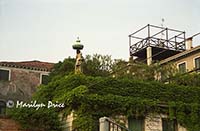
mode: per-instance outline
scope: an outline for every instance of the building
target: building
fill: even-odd
[[[198,33],[192,36],[193,37],[186,38],[185,32],[179,30],[161,27],[148,24],[148,25],[129,35],[130,56],[134,58],[134,60],[138,61],[143,62],[149,65],[155,63],[153,62],[158,62],[162,65],[167,65],[165,64],[171,63],[175,64],[181,73],[192,71],[192,70],[200,68],[200,46],[194,47],[193,46],[193,38],[199,35],[200,35],[200,33]],[[141,33],[146,34],[141,37],[140,37]]]
[[[190,71],[196,68],[200,68],[200,46],[192,47],[192,38],[185,38],[185,32],[173,29],[166,28],[150,25],[148,25],[130,35],[129,36],[130,51],[130,55],[134,60],[138,61],[143,62],[149,65],[155,62],[159,61],[162,65],[167,64],[172,62],[177,65],[177,67],[181,72]],[[176,119],[171,120],[167,114],[161,114],[156,113],[152,114],[148,114],[146,117],[136,118],[132,117],[128,118],[121,116],[119,118],[126,127],[123,128],[118,124],[109,118],[105,118],[104,120],[100,119],[100,131],[107,131],[114,130],[119,131],[123,130],[128,131],[181,131],[187,131],[187,129],[182,126],[178,123]],[[74,117],[71,113],[66,119],[66,131],[72,131]],[[147,29],[147,36],[141,37],[134,35],[145,29]],[[166,104],[163,108],[169,108]],[[146,33],[141,33],[144,34]]]
[[[176,65],[179,70],[180,73],[183,73],[192,71],[200,68],[200,46],[197,46],[193,48],[191,45],[191,48],[187,48],[189,49],[178,54],[172,56],[160,61],[160,64],[163,65],[168,63],[172,63]],[[192,38],[188,39],[188,41],[192,42]]]
[[[133,60],[145,63],[148,65],[158,62],[162,65],[173,64],[175,65],[180,73],[184,73],[188,72],[199,71],[200,67],[200,46],[193,47],[193,38],[200,34],[199,32],[191,37],[187,38],[186,39],[185,32],[174,29],[166,28],[152,25],[148,25],[129,35],[129,46],[130,56]],[[180,126],[176,121],[177,120],[171,121],[168,120],[168,116],[162,114],[158,114],[150,117],[148,115],[144,118],[136,120],[135,119],[127,121],[130,128],[140,131],[149,131],[153,130],[160,131],[186,131],[186,129]]]
[[[19,124],[15,121],[11,119],[6,116],[6,108],[9,100],[14,101],[21,100],[26,101],[30,99],[33,94],[37,89],[37,87],[41,84],[46,84],[47,80],[46,82],[48,76],[54,65],[54,63],[43,62],[39,61],[26,61],[22,62],[0,62],[0,131],[17,131],[21,130],[22,131]]]
[[[53,63],[44,62],[36,61],[26,61],[22,62],[0,62],[0,114],[4,114],[6,110],[3,110],[3,107],[5,107],[7,101],[10,100],[14,101],[19,100],[29,100],[34,92],[37,90],[37,86],[41,84],[46,84],[46,80],[50,72],[54,65]]]

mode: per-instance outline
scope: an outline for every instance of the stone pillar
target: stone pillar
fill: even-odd
[[[147,60],[147,65],[151,65],[152,63],[152,46],[151,48],[150,46],[146,48]]]
[[[106,117],[103,117],[99,119],[99,121],[100,127],[99,125],[100,130],[98,131],[109,131],[109,123]]]

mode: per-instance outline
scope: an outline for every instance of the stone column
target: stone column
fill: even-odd
[[[109,123],[106,117],[103,117],[99,119],[99,121],[100,127],[99,125],[100,130],[98,131],[109,131]]]
[[[152,46],[151,48],[150,46],[146,48],[147,60],[147,65],[151,65],[152,63]]]

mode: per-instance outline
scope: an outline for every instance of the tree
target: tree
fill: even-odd
[[[159,81],[164,82],[169,81],[169,78],[171,78],[175,76],[178,72],[177,69],[174,64],[168,63],[170,64],[164,65],[160,65],[159,62],[155,63],[151,65],[148,65],[144,63],[130,60],[130,62],[119,59],[120,60],[115,60],[112,67],[113,76],[118,77],[125,77],[137,79],[147,81]]]
[[[52,72],[50,73],[50,77],[49,81],[51,81],[52,78],[56,76],[57,77],[67,75],[74,72],[75,62],[76,60],[73,58],[69,57],[63,60],[65,61],[62,62],[60,61],[54,65]]]
[[[128,62],[121,60],[112,63],[110,57],[104,59],[97,55],[92,57],[87,56],[85,61],[86,61],[85,69],[86,75],[81,74],[77,75],[63,72],[68,68],[64,68],[63,63],[58,64],[58,68],[55,68],[56,75],[52,75],[52,79],[48,85],[41,85],[32,100],[37,100],[43,102],[49,101],[50,100],[54,102],[65,103],[65,108],[57,110],[53,110],[54,113],[46,109],[43,109],[38,112],[25,110],[18,112],[11,112],[14,113],[13,117],[21,123],[34,128],[37,123],[37,126],[49,131],[60,130],[60,126],[58,114],[62,112],[64,118],[73,111],[76,117],[76,118],[73,124],[74,128],[84,127],[90,127],[89,130],[94,131],[97,127],[97,122],[100,117],[105,116],[111,117],[119,115],[138,117],[144,116],[152,112],[163,113],[169,115],[171,120],[172,119],[176,118],[179,123],[186,127],[189,131],[200,130],[200,116],[199,112],[200,108],[200,100],[199,96],[200,92],[200,88],[184,86],[180,86],[176,84],[164,84],[160,82],[152,81],[156,72],[161,71],[160,65],[153,65],[149,67],[135,63],[129,67]],[[109,72],[113,70],[116,77],[109,77]],[[42,125],[38,124],[38,121],[42,123]],[[156,67],[156,71],[152,70]]]
[[[173,77],[171,77],[170,81],[171,83],[175,83],[179,85],[190,86],[200,87],[200,74],[195,72],[192,73],[188,74],[190,73],[182,74],[177,74]]]
[[[85,75],[94,76],[108,76],[110,73],[112,66],[112,61],[111,56],[107,55],[103,55],[95,54],[93,56],[87,55],[86,54],[85,60],[83,64],[83,72]]]
[[[94,54],[93,56],[89,55],[86,55],[84,59],[83,66],[83,74],[91,76],[108,76],[111,70],[112,66],[112,61],[111,56],[107,55]],[[76,59],[69,57],[63,60],[65,61],[62,62],[60,61],[54,65],[53,71],[50,74],[50,76],[51,80],[54,76],[59,77],[57,76],[62,76],[75,73],[74,72],[75,64]]]

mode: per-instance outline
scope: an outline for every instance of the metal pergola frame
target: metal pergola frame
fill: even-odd
[[[185,46],[186,36],[185,38],[185,33],[186,32],[173,29],[161,27],[153,25],[147,24],[149,25],[147,25],[133,33],[129,35],[129,47],[130,56],[134,56],[137,52],[145,48],[150,46],[152,47],[156,47],[163,48],[168,50],[179,51],[184,51],[186,47]],[[136,36],[143,31],[147,31],[147,36],[145,37],[140,37]],[[169,34],[171,33],[175,33],[177,35],[173,35],[175,36],[169,38]],[[162,33],[165,33],[164,38],[159,38],[159,35],[162,35]],[[151,30],[156,29],[159,30],[153,33],[152,33],[153,31]],[[133,43],[136,39],[138,42]]]

